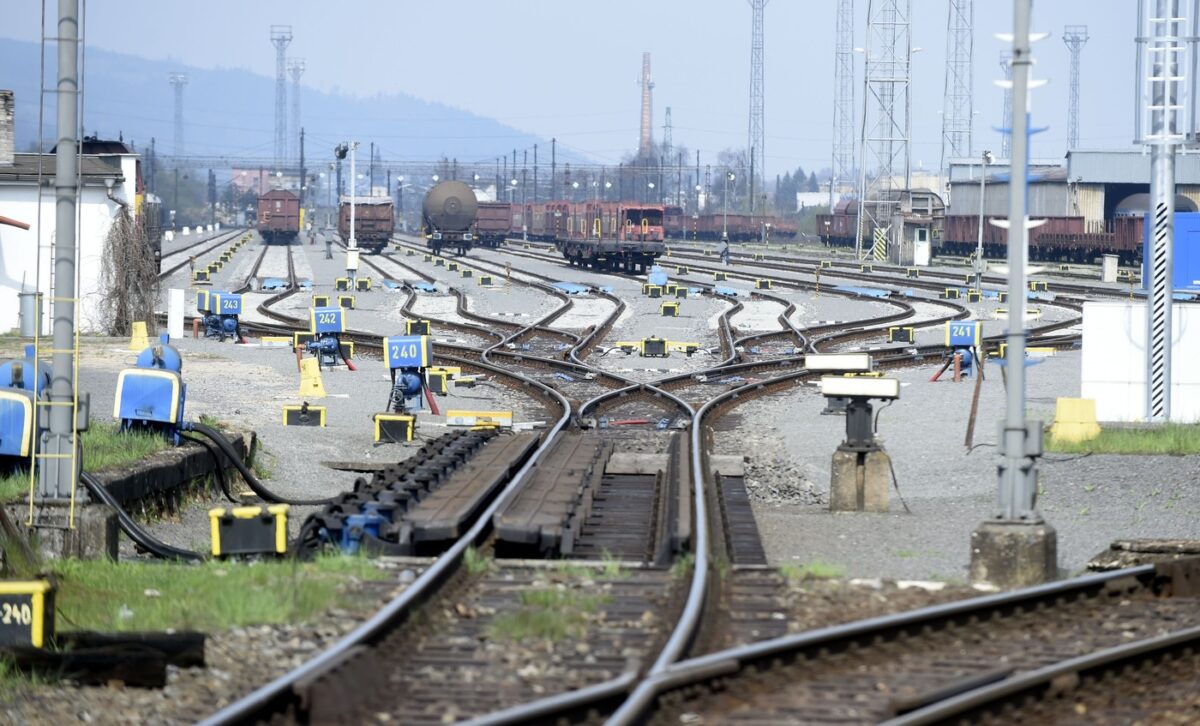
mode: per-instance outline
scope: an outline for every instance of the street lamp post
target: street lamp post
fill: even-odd
[[[735,174],[731,172],[727,171],[725,178],[723,205],[723,229],[722,238],[727,240],[728,202],[728,193],[729,182],[735,180]]]
[[[977,294],[982,294],[982,279],[985,268],[983,256],[983,240],[985,204],[985,190],[986,168],[995,159],[990,151],[984,151],[981,161],[980,193],[978,234],[975,267],[974,289]]]

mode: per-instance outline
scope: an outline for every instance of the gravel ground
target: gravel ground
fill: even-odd
[[[964,580],[969,562],[969,534],[991,511],[997,486],[996,423],[1003,414],[1004,392],[997,366],[991,364],[981,394],[974,450],[967,454],[963,442],[974,383],[928,382],[934,363],[893,373],[902,381],[902,398],[879,415],[879,431],[892,458],[901,493],[913,512],[907,515],[893,493],[891,514],[828,513],[829,459],[844,434],[844,418],[819,415],[825,400],[810,386],[746,403],[736,413],[742,422],[736,436],[717,433],[717,453],[750,454],[748,486],[770,561],[775,564],[821,561],[842,566],[850,576]],[[1080,571],[1091,556],[1118,538],[1200,536],[1197,483],[1200,479],[1200,456],[1074,456],[1050,454],[1041,460],[1039,509],[1058,531],[1059,563],[1065,574]],[[1050,421],[1057,396],[1079,396],[1079,353],[1070,351],[1028,368],[1029,416]]]

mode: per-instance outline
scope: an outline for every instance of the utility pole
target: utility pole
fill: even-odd
[[[534,161],[533,166],[533,186],[532,195],[534,204],[538,204],[538,144],[533,144],[533,157]]]
[[[952,159],[971,157],[972,153],[973,100],[973,0],[949,0],[948,4],[946,64],[944,86],[942,143],[939,171],[947,185],[949,178],[949,164]]]
[[[172,73],[167,77],[173,88],[174,94],[174,156],[180,157],[185,155],[184,138],[184,123],[183,102],[184,88],[188,82],[188,76],[183,73]]]
[[[274,163],[276,172],[281,170],[285,164],[287,149],[287,117],[286,98],[287,94],[286,67],[286,50],[292,39],[292,29],[290,25],[271,25],[270,30],[270,39],[276,50],[275,130],[274,149]]]
[[[1196,80],[1190,77],[1196,57],[1196,27],[1200,4],[1197,0],[1142,0],[1139,4],[1137,48],[1137,75],[1139,86],[1139,104],[1134,135],[1142,143],[1150,146],[1151,162],[1150,205],[1152,230],[1146,283],[1148,288],[1146,319],[1146,421],[1166,424],[1171,418],[1173,307],[1173,275],[1175,196],[1175,154],[1177,146],[1195,141],[1195,121],[1190,97]]]
[[[662,154],[660,154],[660,167],[662,158],[664,155],[666,159],[670,159],[673,145],[673,139],[671,115],[671,107],[667,106],[665,109],[665,116]],[[660,193],[664,199],[668,198],[666,194],[666,188],[660,185]],[[660,181],[661,179],[661,171],[660,173]]]
[[[213,170],[209,168],[207,176],[207,199],[209,207],[209,224],[215,224],[216,190],[216,177]]]
[[[149,167],[147,171],[147,181],[148,187],[151,193],[157,195],[156,176],[157,159],[156,154],[156,141],[155,137],[151,137],[150,146],[150,152]]]
[[[838,195],[854,180],[854,73],[853,46],[854,0],[838,0],[834,68],[834,89],[835,93],[833,123],[834,136],[832,174],[830,181],[829,207],[832,214]]]
[[[549,200],[553,200],[557,198],[556,193],[556,138],[552,137],[552,146],[550,190]]]
[[[301,126],[299,137],[299,164],[300,180],[298,194],[301,206],[305,203],[306,194],[307,178],[305,164],[305,130]]]
[[[367,196],[371,195],[374,184],[375,153],[374,142],[372,141],[369,146],[369,178],[368,183]]]
[[[764,10],[768,0],[748,0],[752,13],[750,92],[749,104],[748,147],[750,154],[751,175],[749,180],[750,198],[750,214],[754,213],[754,203],[755,173],[765,174],[764,160],[765,155],[764,108]]]
[[[73,500],[78,479],[75,372],[75,331],[77,304],[75,283],[77,263],[76,233],[78,188],[78,40],[78,0],[59,0],[56,38],[58,67],[57,94],[57,137],[55,168],[55,229],[53,249],[52,330],[53,347],[48,432],[42,436],[37,454],[41,456],[37,469],[37,498],[61,503]],[[31,497],[29,524],[33,524],[33,502]],[[66,528],[74,528],[73,509]]]
[[[912,48],[911,37],[911,0],[873,0],[869,7],[864,83],[864,101],[859,173],[859,202],[855,249],[857,259],[864,256],[863,238],[865,229],[880,230],[886,236],[890,228],[892,212],[901,205],[900,195],[908,192],[910,185],[910,96]],[[872,183],[868,184],[867,172],[869,166],[876,175]],[[896,186],[896,175],[902,176],[902,185]],[[870,250],[878,247],[873,239]]]
[[[1069,50],[1071,58],[1070,71],[1070,85],[1068,111],[1068,151],[1079,147],[1080,54],[1083,47],[1089,39],[1086,25],[1068,25],[1064,27],[1063,41]]]
[[[1057,578],[1057,542],[1055,529],[1046,523],[1036,508],[1037,480],[1037,459],[1041,452],[1042,423],[1026,419],[1026,263],[1029,223],[1026,204],[1029,143],[1028,90],[1041,84],[1029,79],[1032,65],[1030,21],[1032,0],[1014,0],[1013,64],[1013,112],[1010,122],[1012,141],[1008,228],[1009,304],[1006,357],[1006,408],[999,445],[998,500],[995,513],[971,534],[971,576],[975,582],[987,582],[1002,588],[1021,587]]]

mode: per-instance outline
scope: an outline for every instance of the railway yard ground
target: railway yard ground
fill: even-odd
[[[448,410],[512,412],[513,431],[470,444],[544,490],[542,506],[557,506],[555,481],[536,472],[580,478],[553,518],[499,484],[463,511],[499,525],[459,545],[475,519],[464,519],[444,543],[377,557],[324,555],[314,562],[162,564],[122,534],[119,566],[187,570],[193,578],[176,585],[115,572],[86,620],[80,603],[60,600],[60,627],[138,630],[144,613],[171,599],[236,599],[238,589],[279,589],[282,598],[216,622],[202,608],[155,614],[155,628],[196,628],[208,632],[206,668],[169,668],[167,687],[74,686],[6,671],[0,675],[0,720],[12,723],[191,723],[211,716],[273,680],[298,669],[360,627],[383,627],[370,638],[378,659],[350,671],[325,670],[286,691],[330,719],[378,723],[447,723],[618,680],[627,673],[727,649],[982,596],[968,580],[971,531],[991,514],[996,498],[996,422],[1003,414],[1006,378],[993,357],[984,363],[971,446],[965,445],[976,379],[930,381],[944,360],[937,353],[900,357],[941,345],[946,318],[983,320],[986,336],[1002,332],[1001,302],[940,299],[933,273],[963,275],[962,266],[928,267],[920,280],[843,266],[812,272],[818,247],[766,251],[773,259],[757,262],[739,245],[729,267],[692,244],[674,244],[660,263],[673,284],[690,287],[676,318],[660,315],[663,299],[643,295],[644,278],[568,266],[546,245],[520,243],[427,261],[418,238],[397,236],[384,255],[363,255],[358,275],[373,281],[343,313],[357,346],[351,362],[321,371],[324,398],[303,392],[293,347],[260,342],[291,318],[305,328],[314,294],[336,296],[346,254],[336,246],[331,260],[317,238],[268,247],[253,233],[212,281],[211,289],[244,291],[244,344],[191,337],[171,341],[182,357],[188,416],[255,439],[254,471],[260,483],[284,500],[321,500],[366,485],[383,467],[453,449]],[[1193,540],[1200,536],[1200,456],[1088,454],[1047,453],[1041,460],[1038,507],[1057,531],[1059,576],[1069,581],[1114,540]],[[810,378],[756,392],[751,384],[800,370],[799,356],[815,350],[895,356],[886,374],[900,379],[900,399],[876,408],[878,436],[892,457],[895,481],[888,512],[829,512],[830,457],[845,436],[845,417],[821,414],[827,403]],[[388,408],[392,377],[369,340],[404,333],[405,320],[430,318],[435,359],[460,360],[469,379],[434,397],[440,416],[421,408],[413,442],[375,444],[372,417]],[[1053,325],[1054,351],[1029,360],[1029,416],[1050,423],[1057,398],[1080,395],[1080,357],[1077,294],[1032,300],[1039,311],[1029,325]],[[209,509],[230,504],[210,485],[132,508],[141,528],[172,547],[206,552],[211,538]],[[78,376],[98,421],[113,409],[118,373],[137,357],[126,339],[84,338]],[[698,676],[696,689],[653,701],[657,722],[718,723],[743,705],[715,704],[724,689]],[[185,250],[164,249],[162,290],[184,288],[191,316],[194,297]],[[654,337],[696,348],[659,358],[627,353],[617,344]],[[326,426],[284,426],[282,407],[306,402],[325,407]],[[677,649],[690,591],[721,590]],[[354,708],[330,705],[356,676],[379,688]],[[694,551],[705,510],[718,526],[711,560]],[[324,504],[291,506],[288,541],[303,538],[302,523]],[[714,420],[694,418],[706,403],[733,390],[741,395]],[[74,563],[60,572],[64,588],[89,581],[82,571],[113,565]],[[474,453],[425,496],[428,503],[471,470]],[[243,233],[235,231],[195,250],[201,264]],[[697,420],[712,434],[703,455],[686,443]],[[420,608],[420,615],[371,626],[387,608]],[[912,343],[887,344],[888,325],[916,327]],[[1078,267],[1047,282],[1080,285],[1094,270]],[[712,491],[691,490],[711,467],[722,469]],[[20,339],[0,337],[0,358],[18,358]],[[749,715],[786,722],[793,704]],[[437,595],[402,601],[436,577]],[[408,526],[433,528],[410,502]],[[697,561],[721,585],[696,584]],[[873,722],[882,716],[870,706],[847,721]],[[622,702],[611,695],[592,715],[611,712]],[[229,587],[209,591],[200,582],[228,577]],[[532,540],[503,539],[511,531],[538,531]],[[1095,285],[1099,295],[1120,295],[1123,287]],[[572,295],[551,287],[553,281],[578,284]],[[224,716],[265,720],[264,710]],[[441,503],[440,517],[470,492]],[[772,692],[778,674],[754,682]],[[460,568],[440,574],[451,552]],[[244,582],[229,573],[259,570]]]

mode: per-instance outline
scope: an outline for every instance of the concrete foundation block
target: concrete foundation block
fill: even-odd
[[[863,511],[872,512],[889,512],[889,494],[891,478],[891,470],[890,457],[885,451],[880,450],[866,453],[863,471]]]
[[[833,453],[831,468],[830,511],[852,511],[889,512],[890,456],[884,451],[859,452],[838,450]]]
[[[985,521],[971,535],[971,557],[970,572],[972,583],[989,584],[1002,589],[1018,588],[1045,583],[1057,579],[1057,535],[1054,528],[1044,523]]]
[[[858,455],[854,452],[839,451],[833,453],[831,465],[831,482],[829,502],[831,511],[860,511],[859,488],[860,484],[858,464]]]
[[[42,557],[48,559],[74,558],[83,559],[118,559],[118,547],[119,527],[116,511],[106,505],[91,504],[75,508],[75,528],[44,527],[31,530],[34,545]],[[22,505],[9,510],[18,526],[23,526],[29,510]],[[61,513],[55,511],[49,521],[66,524],[68,516],[68,507],[63,505]]]

